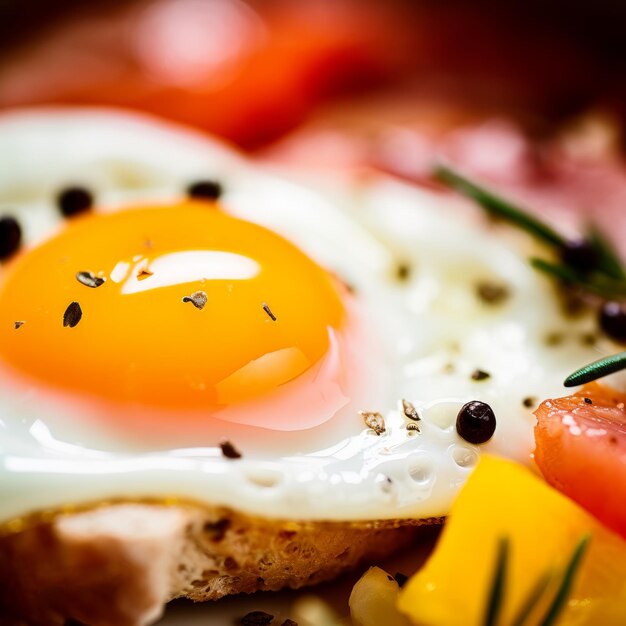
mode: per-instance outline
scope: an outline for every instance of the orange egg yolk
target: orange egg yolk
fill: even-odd
[[[346,313],[334,279],[290,242],[263,227],[233,217],[202,202],[191,201],[172,206],[141,207],[112,213],[93,214],[71,220],[57,235],[18,256],[8,267],[0,285],[0,358],[14,370],[51,387],[127,405],[206,413],[278,394],[326,358],[331,348],[333,333],[341,330]],[[289,419],[298,418],[295,409]]]

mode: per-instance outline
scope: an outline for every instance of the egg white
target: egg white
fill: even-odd
[[[380,177],[316,188],[299,185],[250,163],[225,146],[191,131],[141,116],[102,110],[43,109],[0,116],[0,213],[14,213],[23,225],[26,243],[33,245],[63,226],[53,202],[55,193],[67,184],[81,184],[94,191],[99,206],[112,210],[141,201],[177,199],[192,180],[210,178],[222,182],[224,210],[272,229],[291,240],[316,261],[352,285],[372,332],[364,365],[370,385],[327,427],[287,445],[243,450],[245,456],[236,462],[223,458],[218,446],[138,449],[120,434],[86,428],[65,407],[49,403],[42,389],[16,394],[0,379],[0,522],[38,510],[119,498],[178,497],[232,507],[248,513],[277,518],[319,520],[369,520],[443,516],[483,450],[527,462],[533,447],[534,407],[542,399],[563,394],[562,380],[575,367],[613,348],[609,345],[590,346],[581,338],[595,326],[591,317],[564,317],[552,285],[526,262],[533,243],[523,236],[490,227],[463,201]],[[496,434],[482,446],[469,445],[456,433],[455,420],[460,407],[470,399],[489,402],[497,417]],[[505,284],[511,296],[499,305],[482,302],[475,292],[480,280]],[[380,411],[387,429],[379,436],[365,426],[357,410]],[[413,403],[420,415],[419,432],[409,431],[400,405],[403,398]],[[470,375],[478,368],[491,374],[487,380],[475,381]],[[408,277],[397,278],[399,263],[409,267]],[[545,339],[558,332],[558,346]],[[532,407],[524,406],[524,398],[533,398]]]

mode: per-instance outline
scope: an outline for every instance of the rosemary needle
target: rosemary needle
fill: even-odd
[[[567,567],[556,595],[547,613],[540,626],[552,626],[558,618],[565,605],[574,581],[575,576],[590,540],[590,536],[586,535],[580,541],[574,550]]]
[[[496,626],[504,598],[506,579],[506,573],[508,565],[509,555],[509,542],[507,538],[501,538],[498,544],[498,548],[496,564],[492,585],[488,601],[487,610],[485,616],[484,626]]]
[[[473,199],[485,209],[491,216],[500,218],[522,229],[547,243],[559,248],[566,245],[566,240],[551,227],[522,209],[462,176],[446,165],[437,165],[434,170],[433,174],[436,179]]]
[[[626,368],[626,351],[603,358],[584,366],[566,378],[564,382],[564,387],[573,387],[597,380],[598,379],[622,370]]]
[[[507,570],[509,566],[510,548],[509,538],[501,538],[499,541],[495,567],[485,615],[484,626],[496,626],[505,600],[506,590]],[[591,537],[585,534],[575,548],[560,581],[557,591],[547,610],[546,615],[538,626],[552,626],[559,617],[565,606],[576,575]],[[510,626],[523,626],[536,608],[553,578],[552,573],[549,569],[542,574],[530,590],[519,611]]]
[[[527,621],[533,610],[537,605],[547,588],[553,575],[548,571],[541,576],[539,578],[530,590],[514,620],[511,622],[511,626],[523,626]]]
[[[587,292],[606,299],[616,299],[626,297],[626,281],[620,281],[605,274],[593,274],[588,277],[581,274],[567,265],[560,263],[555,263],[538,258],[532,258],[530,262],[534,268],[557,279],[566,284],[575,285]]]

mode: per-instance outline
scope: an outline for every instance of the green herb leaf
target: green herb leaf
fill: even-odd
[[[485,615],[484,626],[496,626],[505,598],[507,572],[510,554],[510,543],[508,538],[500,538],[498,545],[498,549],[495,567]],[[565,606],[575,578],[590,540],[590,535],[584,535],[575,548],[566,567],[555,595],[544,617],[539,626],[553,626]],[[511,623],[511,626],[523,626],[537,606],[553,578],[553,573],[547,570],[535,583],[524,600],[519,611]]]
[[[528,619],[534,609],[545,592],[552,578],[552,573],[549,571],[541,575],[524,600],[518,613],[511,623],[511,626],[523,626]]]
[[[622,261],[612,244],[593,224],[587,230],[587,241],[591,244],[595,251],[597,256],[597,268],[607,275],[618,280],[626,280],[626,273]]]
[[[536,269],[571,286],[577,286],[584,291],[595,295],[605,300],[618,299],[626,297],[626,281],[619,281],[601,274],[597,273],[589,275],[583,275],[578,272],[567,265],[562,263],[556,263],[537,258],[531,258],[531,265]]]
[[[446,165],[438,165],[433,172],[434,177],[441,182],[455,189],[464,195],[473,199],[485,209],[489,215],[500,218],[518,227],[544,242],[556,247],[563,247],[567,241],[551,227],[521,208],[515,205],[465,178]]]
[[[555,263],[538,258],[533,257],[530,261],[532,266],[536,269],[562,281],[573,285],[576,284],[581,284],[586,285],[586,281],[577,272],[566,265],[561,263]]]
[[[552,262],[536,259],[532,261],[535,268],[560,280],[606,300],[626,298],[626,270],[622,261],[610,242],[596,227],[590,226],[585,240],[593,249],[597,258],[593,272],[583,272],[565,263]],[[499,218],[521,229],[560,252],[566,248],[568,241],[550,226],[523,209],[504,199],[464,177],[446,165],[438,165],[432,173],[436,179],[475,201],[484,208],[488,215]]]
[[[564,387],[572,387],[588,383],[622,370],[626,368],[626,351],[603,358],[596,361],[581,368],[566,378],[564,382]]]
[[[503,602],[506,580],[506,573],[509,557],[509,542],[507,538],[502,538],[499,542],[495,569],[486,612],[485,617],[484,626],[496,626]]]
[[[580,541],[573,552],[556,595],[543,620],[539,626],[552,626],[558,618],[566,603],[574,581],[574,578],[579,567],[590,540],[590,536],[586,535]]]

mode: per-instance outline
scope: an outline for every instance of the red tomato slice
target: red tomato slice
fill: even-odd
[[[535,459],[541,471],[548,482],[584,507],[608,526],[626,538],[626,396],[607,387],[594,383],[573,395],[544,402],[536,412],[538,423],[535,429],[536,446]]]

